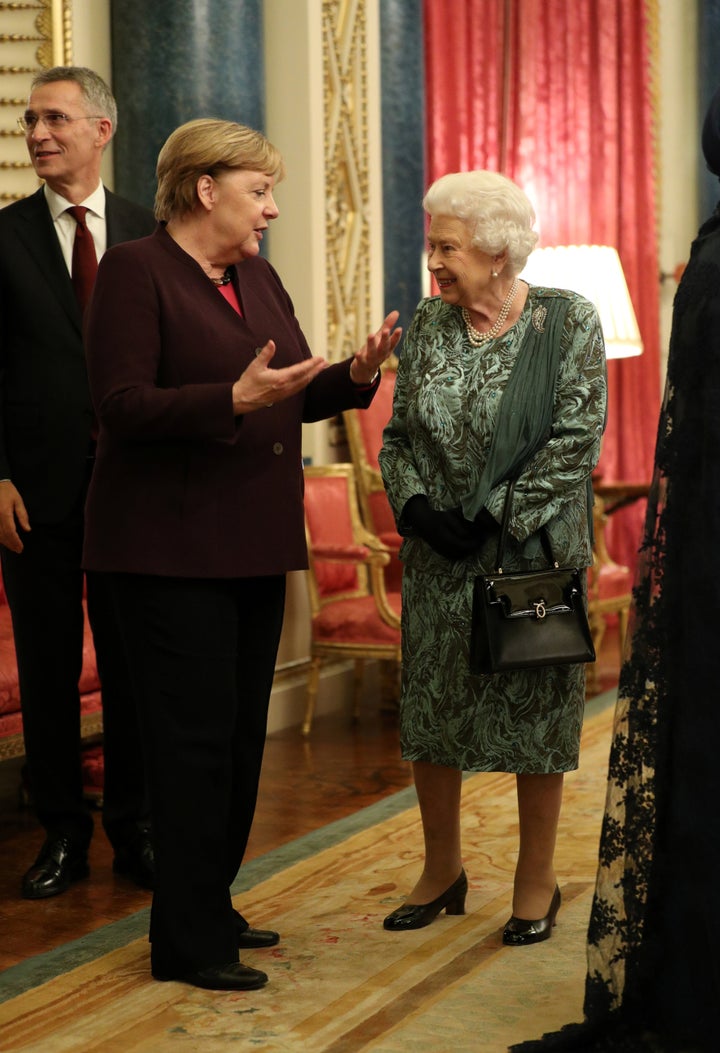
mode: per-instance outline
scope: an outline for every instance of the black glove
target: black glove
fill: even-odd
[[[484,538],[479,536],[479,531],[475,524],[465,519],[460,508],[445,510],[436,510],[432,509],[425,495],[416,494],[406,502],[402,512],[403,525],[411,528],[412,532],[423,539],[439,554],[450,560],[462,559],[472,554],[478,549]]]
[[[477,514],[474,519],[474,525],[478,546],[482,544],[499,531],[499,525],[489,511],[484,506]]]

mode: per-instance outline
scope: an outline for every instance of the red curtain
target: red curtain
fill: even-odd
[[[594,243],[613,246],[619,251],[642,336],[645,352],[638,358],[609,362],[609,418],[599,470],[603,482],[644,482],[651,474],[660,398],[659,351],[659,297],[650,62],[651,0],[537,0],[424,0],[428,183],[444,173],[482,167],[503,172],[524,188],[535,205],[541,245]],[[614,558],[633,567],[641,533],[643,502],[614,515],[606,535]]]

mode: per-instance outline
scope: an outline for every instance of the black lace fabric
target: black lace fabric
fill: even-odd
[[[596,886],[588,930],[584,1020],[535,1041],[511,1047],[515,1053],[545,1050],[704,1053],[720,1050],[720,205],[698,234],[675,299],[666,385],[659,425],[654,467],[614,721]]]

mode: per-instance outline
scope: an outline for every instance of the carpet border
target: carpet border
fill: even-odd
[[[12,966],[0,973],[0,1005],[67,972],[145,936],[148,931],[150,908],[144,909],[44,953]],[[416,806],[417,802],[414,787],[410,786],[341,819],[337,820],[245,863],[230,890],[233,896],[248,890],[288,868],[367,829]],[[615,703],[618,691],[613,688],[587,701],[585,718],[590,719]],[[473,773],[467,773],[465,777],[472,777]]]

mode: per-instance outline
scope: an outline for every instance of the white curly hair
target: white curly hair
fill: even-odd
[[[510,179],[498,173],[485,170],[447,174],[434,181],[423,198],[423,207],[430,216],[443,215],[455,216],[464,222],[469,229],[472,245],[491,256],[505,252],[507,256],[507,272],[514,274],[521,273],[538,240],[538,234],[532,229],[536,218],[531,202],[522,189]]]

